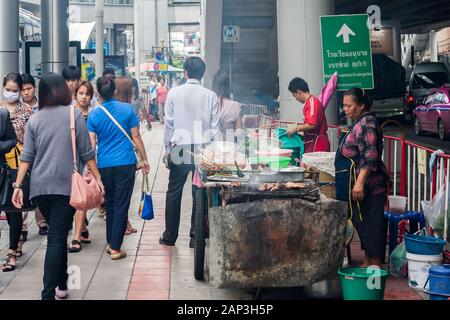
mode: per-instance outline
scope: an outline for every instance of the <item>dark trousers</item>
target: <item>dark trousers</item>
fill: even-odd
[[[111,249],[119,251],[123,243],[124,235],[126,230],[128,218],[128,214],[131,198],[133,192],[136,174],[136,165],[126,166],[106,168],[100,169],[100,171],[105,188],[106,196],[106,215],[107,233],[106,231],[107,242],[111,247]]]
[[[14,213],[10,213],[6,212],[7,221],[9,226],[9,233],[10,245],[9,249],[15,251],[18,249],[18,244],[20,240],[21,232],[22,232],[23,220],[22,213],[20,212]]]
[[[375,194],[367,193],[360,204],[362,216],[362,222],[358,214],[354,214],[353,218],[353,222],[359,236],[361,243],[361,249],[365,251],[369,258],[380,258],[384,259],[386,251],[387,225],[384,218],[384,209],[387,198],[385,193],[373,195]]]
[[[186,160],[190,160],[180,164],[172,163],[170,167],[169,183],[166,198],[165,221],[166,225],[166,229],[163,235],[164,240],[169,243],[175,244],[178,236],[180,221],[181,202],[183,190],[189,173],[194,173],[195,169],[194,161],[191,157],[187,157]],[[198,188],[192,185],[192,190],[193,208],[191,218],[191,224],[190,237],[195,237],[195,195],[198,189]],[[174,154],[172,154],[172,159],[175,153],[183,158],[183,154],[182,150],[190,149],[191,152],[195,152],[196,146],[181,146],[177,149],[174,149]]]
[[[69,205],[70,197],[54,195],[36,197],[35,201],[39,207],[48,224],[47,247],[44,266],[44,289],[42,292],[42,300],[54,300],[56,287],[62,290],[66,290],[68,277],[67,270],[68,266],[67,247],[67,242],[68,234],[73,222],[73,218],[76,210]]]

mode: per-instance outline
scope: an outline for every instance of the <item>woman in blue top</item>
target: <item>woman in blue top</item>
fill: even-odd
[[[127,225],[128,213],[135,180],[137,161],[132,143],[129,138],[130,136],[139,151],[141,162],[138,167],[142,168],[144,174],[149,174],[150,168],[139,129],[139,121],[132,109],[130,104],[119,102],[113,99],[116,89],[113,79],[103,77],[97,80],[97,90],[99,94],[99,102],[112,116],[128,134],[128,138],[100,106],[90,113],[88,120],[88,127],[94,147],[98,143],[98,166],[105,186],[106,194],[107,252],[111,254],[111,260],[118,260],[123,258],[127,255],[121,248]]]

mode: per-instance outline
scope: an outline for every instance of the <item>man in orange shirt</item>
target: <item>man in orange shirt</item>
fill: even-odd
[[[330,152],[330,144],[327,133],[328,127],[324,108],[318,98],[310,94],[309,87],[305,80],[298,78],[294,78],[289,85],[289,91],[291,92],[298,102],[304,104],[303,114],[304,112],[304,125],[299,125],[293,129],[288,131],[288,135],[291,136],[297,133],[303,133],[304,135],[305,153],[320,152]]]

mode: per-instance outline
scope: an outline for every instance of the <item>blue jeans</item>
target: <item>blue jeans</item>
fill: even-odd
[[[111,247],[112,250],[119,251],[123,243],[124,235],[126,230],[128,218],[128,214],[135,181],[136,169],[136,165],[126,166],[106,168],[100,169],[100,173],[105,187],[106,197],[106,215],[107,233],[106,231],[107,242]]]
[[[73,222],[73,218],[76,210],[69,205],[70,197],[66,196],[52,195],[47,195],[38,197],[34,199],[36,203],[39,207],[48,224],[47,247],[44,266],[44,288],[41,294],[43,300],[54,300],[56,287],[62,290],[66,290],[68,277],[67,270],[68,266],[67,247],[67,242],[68,234]]]

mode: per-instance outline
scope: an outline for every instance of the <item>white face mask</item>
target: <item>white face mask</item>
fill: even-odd
[[[18,101],[20,97],[20,92],[14,92],[4,91],[3,94],[4,99],[9,103],[13,103]]]

